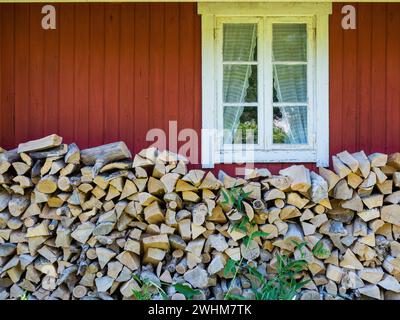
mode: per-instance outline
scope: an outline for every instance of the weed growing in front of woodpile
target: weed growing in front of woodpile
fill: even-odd
[[[303,260],[297,260],[288,256],[278,254],[276,255],[277,261],[276,270],[277,274],[267,281],[263,275],[258,270],[253,267],[249,267],[249,273],[255,276],[261,284],[256,288],[252,288],[256,300],[292,300],[296,295],[297,291],[311,280],[297,280],[298,276],[304,269],[307,264],[307,262]]]
[[[147,278],[143,278],[137,275],[133,275],[133,277],[137,282],[141,288],[138,290],[133,289],[133,294],[137,300],[152,300],[153,296],[159,294],[163,300],[170,300],[167,294],[162,287],[162,285],[169,286],[173,286],[177,292],[183,294],[187,300],[191,300],[195,296],[201,293],[200,290],[191,288],[190,286],[185,284],[179,283],[172,284],[160,281],[160,285],[151,280]]]
[[[163,299],[166,300],[168,299],[168,295],[166,293],[161,287],[161,286],[150,279],[146,278],[143,278],[137,275],[133,275],[133,279],[137,281],[137,282],[141,288],[141,290],[137,290],[133,289],[133,293],[136,299],[139,300],[151,300],[154,294],[160,294]],[[155,288],[156,292],[154,292],[153,288]]]
[[[194,289],[187,285],[179,283],[175,283],[177,284],[173,284],[174,287],[177,292],[183,294],[187,300],[192,300],[194,296],[195,296],[201,293],[201,291],[197,289]]]
[[[244,192],[242,188],[238,187],[234,187],[228,190],[223,189],[221,190],[223,195],[224,199],[223,203],[226,204],[231,205],[231,206],[236,208],[239,212],[243,212],[244,208],[243,201],[247,199],[251,193],[252,192]]]
[[[297,260],[288,256],[277,254],[277,268],[276,266],[277,275],[268,280],[255,268],[243,262],[244,257],[242,253],[240,260],[234,260],[230,258],[224,268],[224,275],[233,274],[228,290],[224,298],[234,300],[238,299],[241,300],[246,299],[242,296],[231,294],[232,287],[239,273],[239,272],[251,274],[256,278],[258,282],[257,286],[252,288],[256,300],[292,300],[295,296],[298,290],[304,286],[310,280],[305,280],[297,281],[299,275],[306,266],[307,262],[303,260]],[[247,250],[254,239],[261,236],[268,236],[267,233],[260,231],[254,231],[255,223],[251,221],[245,214],[240,222],[233,225],[232,228],[240,231],[247,235],[243,239],[244,250]],[[239,212],[243,213],[243,201],[248,198],[250,193],[245,193],[242,188],[233,188],[230,190],[222,190],[225,201],[223,202],[236,208]],[[301,251],[305,243],[295,245]]]
[[[276,269],[277,273],[271,279],[267,280],[266,277],[255,268],[246,264],[243,264],[243,257],[237,262],[230,259],[226,265],[224,271],[225,276],[233,272],[234,276],[231,283],[233,283],[240,270],[253,276],[257,279],[257,286],[253,286],[252,289],[256,300],[292,300],[296,295],[297,291],[307,284],[311,280],[303,280],[297,281],[298,277],[308,264],[305,260],[297,260],[286,255],[276,254],[277,262]],[[230,287],[224,299],[233,300],[243,300],[246,299],[242,296],[230,294]]]
[[[232,226],[232,230],[238,230],[246,235],[243,239],[243,243],[245,247],[245,250],[248,250],[251,243],[257,237],[264,236],[265,238],[269,234],[261,231],[253,231],[254,229],[255,223],[251,221],[248,216],[244,215],[240,222],[237,223]],[[230,205],[238,210],[239,212],[243,213],[244,208],[243,201],[248,198],[251,192],[244,192],[242,188],[235,187],[229,190],[222,190],[224,198],[224,204]],[[230,274],[233,274],[227,293],[225,294],[224,299],[236,299],[235,295],[231,294],[232,287],[237,277],[240,270],[243,269],[243,260],[244,258],[242,253],[240,260],[235,260],[231,258],[226,263],[224,270],[224,275],[226,276]]]
[[[29,300],[30,294],[26,291],[20,296],[20,300]]]

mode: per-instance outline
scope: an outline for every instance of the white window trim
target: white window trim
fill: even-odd
[[[198,3],[198,13],[202,15],[202,122],[202,167],[213,168],[215,163],[220,163],[221,154],[224,163],[242,163],[251,161],[256,163],[275,162],[314,162],[319,166],[328,166],[329,162],[329,34],[329,15],[332,11],[332,3]],[[312,64],[314,77],[313,86],[314,96],[310,99],[311,107],[315,108],[315,112],[309,112],[316,118],[312,121],[314,128],[310,130],[309,137],[311,137],[312,149],[308,146],[287,146],[283,149],[276,147],[267,150],[263,149],[258,150],[254,147],[254,159],[249,159],[245,152],[221,149],[217,141],[216,128],[218,128],[217,74],[218,70],[217,41],[215,41],[218,20],[223,17],[228,19],[233,17],[246,17],[255,20],[259,17],[289,17],[293,20],[297,17],[311,17],[315,24],[314,60]],[[261,63],[263,68],[269,68]]]

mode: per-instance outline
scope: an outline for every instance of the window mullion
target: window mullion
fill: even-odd
[[[314,102],[315,98],[314,81],[315,76],[314,69],[314,63],[315,49],[314,45],[315,41],[314,22],[314,19],[313,19],[307,23],[307,62],[308,60],[307,69],[307,94],[308,100],[307,107],[308,117],[307,115],[308,124],[308,144],[314,148],[315,148],[316,134],[315,130],[316,114],[314,111]]]
[[[272,61],[272,25],[271,21],[268,17],[264,17],[264,38],[263,40],[265,52],[263,56],[264,60],[264,79],[265,83],[264,88],[264,96],[265,98],[264,103],[265,121],[264,125],[265,131],[264,135],[265,137],[265,149],[267,150],[271,149],[273,140],[273,96],[273,74],[272,70],[273,66]]]

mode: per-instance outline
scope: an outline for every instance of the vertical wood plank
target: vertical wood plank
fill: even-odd
[[[82,148],[86,148],[88,145],[88,128],[89,114],[88,110],[89,94],[89,42],[89,4],[76,4],[75,9],[75,23],[74,28],[75,50],[74,77],[74,111],[75,115],[74,124],[74,139]]]
[[[188,109],[192,108],[194,110],[194,81],[195,63],[194,59],[195,37],[194,33],[195,31],[193,8],[193,4],[188,4],[180,7],[179,18],[180,23],[179,28],[179,49],[178,53],[179,61],[179,92],[178,97],[179,101],[178,108],[178,129],[193,128],[194,118],[194,112],[187,112]],[[178,147],[185,144],[186,140],[178,143]]]
[[[29,105],[29,89],[30,85],[29,72],[29,23],[29,13],[30,7],[27,5],[19,5],[15,13],[15,126],[19,129],[15,131],[15,140],[20,142],[28,140],[30,134],[29,130],[30,114],[30,110],[27,106]],[[1,5],[0,8],[4,8]],[[5,48],[2,45],[1,48]]]
[[[127,144],[129,148],[133,148],[132,124],[134,120],[134,94],[132,88],[132,84],[134,81],[134,66],[133,62],[134,50],[134,7],[130,4],[122,4],[121,7],[120,28],[121,32],[120,51],[120,58],[119,73],[120,77],[119,84],[120,82],[119,91],[120,102],[119,109],[119,131],[120,139],[123,139]]]
[[[104,130],[106,134],[104,138],[104,142],[107,143],[115,141],[118,139],[119,125],[119,98],[118,94],[119,80],[119,40],[120,32],[119,28],[120,10],[120,4],[105,4],[105,58],[104,91],[104,101],[105,105],[104,114]]]
[[[341,151],[342,145],[342,84],[343,76],[342,72],[343,66],[343,31],[341,25],[341,16],[340,12],[341,8],[341,4],[333,4],[333,12],[330,18],[330,41],[329,45],[330,51],[330,67],[329,71],[330,77],[330,124],[329,128],[330,142],[330,154],[334,154]]]
[[[387,119],[386,126],[386,152],[395,152],[400,150],[400,100],[400,35],[399,31],[400,21],[400,4],[391,4],[386,16],[387,24],[387,40],[386,59],[387,63],[386,72],[386,104],[387,108],[386,115]]]
[[[41,10],[41,6],[37,4],[32,4],[30,12],[30,26],[29,30],[30,34],[30,80],[31,84],[30,89],[30,116],[29,129],[31,133],[31,138],[36,139],[43,136],[44,128],[44,110],[43,106],[44,72],[44,31],[41,26],[41,21],[42,17]]]
[[[358,109],[360,112],[359,116],[358,143],[358,149],[363,150],[367,153],[371,152],[370,142],[371,138],[371,130],[370,128],[372,119],[371,90],[370,91],[371,81],[371,63],[372,59],[371,55],[372,45],[372,4],[363,4],[358,7],[358,17],[357,21],[359,33],[357,47],[358,45],[357,58],[357,72],[359,75],[357,83]]]
[[[74,4],[66,4],[61,6],[58,12],[58,26],[60,34],[60,45],[59,78],[59,126],[58,124],[60,135],[63,136],[65,142],[69,143],[74,142],[74,121],[75,117],[74,100],[74,65],[75,61],[74,38],[74,25],[75,21],[74,16]]]
[[[163,111],[164,101],[164,67],[165,41],[163,36],[164,28],[165,4],[159,3],[161,4],[150,4],[150,17],[149,36],[152,40],[149,45],[149,116],[149,129],[163,127],[164,119],[165,115]]]
[[[371,102],[372,108],[371,112],[372,118],[370,134],[371,136],[371,142],[370,144],[371,152],[384,152],[386,145],[386,104],[386,79],[385,75],[386,69],[386,63],[385,59],[386,53],[386,5],[374,3],[372,6],[372,37],[373,41],[372,50],[372,56],[371,73],[372,77],[370,91],[371,89]]]
[[[1,106],[1,118],[0,122],[1,126],[0,130],[1,136],[1,146],[8,149],[14,147],[14,129],[15,131],[14,122],[14,102],[15,104],[14,95],[14,51],[14,15],[15,5],[9,4],[3,6],[1,13],[0,20],[1,35],[0,40],[1,52],[0,57],[1,75],[0,73],[1,83],[1,98],[0,102]]]
[[[58,113],[58,92],[59,88],[58,84],[59,78],[59,29],[52,29],[44,30],[43,72],[43,127],[43,135],[48,135],[54,133],[58,133],[58,122],[59,118]],[[59,8],[59,4],[54,4],[57,13]]]
[[[90,8],[90,27],[89,36],[90,40],[89,49],[90,53],[89,70],[89,121],[88,125],[89,133],[89,138],[88,142],[90,146],[94,146],[102,144],[104,140],[104,98],[104,78],[105,80],[104,63],[105,58],[104,54],[105,42],[104,36],[105,32],[104,17],[105,13],[104,4],[93,4]]]
[[[164,36],[165,42],[164,63],[165,67],[164,80],[164,100],[165,106],[164,110],[165,114],[164,124],[164,128],[169,128],[169,121],[178,121],[179,103],[179,95],[183,93],[179,89],[179,43],[179,5],[170,3],[165,8],[165,17]],[[177,152],[176,147],[177,140],[171,145],[168,144],[168,148],[173,152]]]
[[[342,135],[342,148],[344,148],[350,152],[355,152],[357,148],[357,135],[359,120],[358,122],[359,111],[357,107],[357,95],[354,93],[357,92],[357,40],[358,30],[349,29],[343,31],[343,40],[344,46],[342,50],[343,57],[342,76],[342,102],[341,106],[334,106],[342,109],[342,116],[341,123],[351,123],[354,125],[348,126],[341,126],[341,131],[337,133]],[[358,8],[355,4],[356,11],[357,13]]]
[[[146,146],[145,138],[148,130],[149,108],[149,41],[149,23],[150,11],[149,4],[139,3],[135,5],[134,25],[135,31],[134,37],[135,49],[134,57],[135,71],[135,94],[134,101],[135,109],[134,113],[135,117],[134,124],[135,131],[134,140],[134,152],[137,152]],[[163,112],[163,106],[160,106],[159,112]]]

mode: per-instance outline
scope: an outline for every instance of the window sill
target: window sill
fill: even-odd
[[[216,152],[213,159],[207,163],[203,163],[203,168],[210,168],[214,167],[214,164],[232,164],[255,163],[314,163],[318,166],[328,166],[328,156],[319,159],[316,150],[270,150],[244,151],[234,152],[236,151],[224,151]]]

